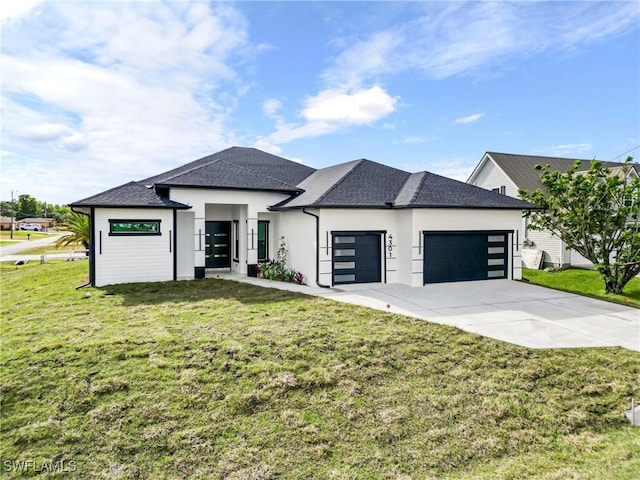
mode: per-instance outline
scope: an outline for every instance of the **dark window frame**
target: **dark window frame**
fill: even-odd
[[[240,236],[239,220],[232,220],[232,249],[233,247],[232,256],[232,260],[239,263],[239,254],[240,248],[239,244]]]
[[[269,262],[269,228],[270,220],[258,220],[258,225],[257,238],[258,242],[257,251],[257,258],[258,262]],[[260,255],[260,224],[265,225],[264,253],[263,259]]]
[[[162,236],[161,227],[162,219],[109,219],[109,236]],[[114,224],[157,224],[157,231],[114,231]]]

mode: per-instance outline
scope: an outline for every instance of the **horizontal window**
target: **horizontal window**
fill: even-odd
[[[335,236],[334,239],[334,243],[337,244],[351,244],[355,243],[355,237],[353,236]]]
[[[491,242],[504,242],[504,235],[489,235],[488,237],[488,241]]]
[[[498,258],[496,259],[488,259],[488,265],[491,266],[500,265],[504,265],[504,258]]]
[[[504,271],[505,270],[496,270],[492,271],[488,271],[488,277],[491,278],[503,277],[505,276]]]
[[[342,275],[334,275],[334,282],[351,282],[355,281],[355,274],[346,274]]]
[[[488,250],[488,254],[491,254],[504,253],[504,247],[489,247]]]
[[[161,220],[115,220],[109,219],[110,228],[109,235],[161,235],[160,226]]]
[[[355,249],[338,249],[334,250],[334,255],[337,256],[355,256]]]
[[[337,269],[354,269],[355,267],[355,262],[334,262],[334,268]]]

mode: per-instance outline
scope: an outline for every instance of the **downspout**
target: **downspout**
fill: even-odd
[[[319,216],[312,213],[306,211],[305,207],[303,207],[302,212],[315,218],[316,220],[316,286],[323,288],[332,288],[328,285],[320,284],[320,258],[319,235]]]
[[[81,285],[75,287],[76,290],[89,286],[93,285],[95,281],[95,251],[94,247],[95,231],[95,214],[94,216],[95,210],[93,207],[90,209],[91,213],[89,214],[75,209],[71,206],[71,210],[75,213],[89,217],[90,234],[89,251],[89,281]]]
[[[172,261],[173,265],[172,264],[173,270],[173,281],[177,281],[177,258],[178,252],[177,237],[178,239],[177,230],[177,209],[173,209],[173,257]]]

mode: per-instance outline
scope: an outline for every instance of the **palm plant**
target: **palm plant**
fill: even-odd
[[[68,233],[57,240],[56,246],[65,246],[73,244],[82,244],[88,251],[90,243],[90,234],[89,217],[86,215],[80,214],[76,212],[72,212],[71,217],[62,224],[67,228]]]

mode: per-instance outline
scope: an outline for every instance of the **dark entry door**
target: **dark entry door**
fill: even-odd
[[[507,242],[507,235],[502,232],[467,232],[463,233],[447,232],[440,233],[424,233],[424,266],[423,283],[429,283],[450,282],[507,278],[508,253]]]
[[[376,233],[344,232],[346,233],[333,233],[333,256],[332,260],[333,284],[368,283],[381,282],[381,235]]]
[[[230,243],[231,222],[227,221],[207,221],[205,224],[205,236],[206,240],[205,247],[205,266],[209,268],[226,268],[230,267]]]

